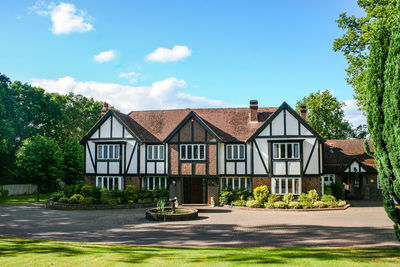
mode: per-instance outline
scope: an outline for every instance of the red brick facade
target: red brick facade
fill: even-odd
[[[302,191],[303,193],[307,193],[310,190],[315,189],[320,196],[322,194],[321,189],[321,178],[318,176],[314,177],[303,177],[302,180]]]
[[[96,186],[96,176],[94,175],[85,175],[84,180],[84,184]]]
[[[211,178],[213,179],[207,179],[207,204],[211,205],[211,197],[213,197],[215,205],[218,205],[219,201],[219,190],[218,179]]]
[[[252,180],[252,187],[253,191],[256,187],[260,186],[267,185],[267,186],[270,192],[271,190],[271,179],[268,177],[253,177]]]
[[[134,185],[138,188],[141,188],[140,180],[138,176],[126,176],[124,179],[125,186],[128,185]]]

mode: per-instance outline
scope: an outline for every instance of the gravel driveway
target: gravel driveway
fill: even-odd
[[[400,245],[396,240],[393,232],[392,223],[382,207],[354,207],[341,211],[287,212],[282,212],[263,210],[257,210],[199,207],[199,219],[194,221],[180,222],[149,222],[144,217],[145,209],[125,210],[65,211],[45,209],[42,204],[16,204],[14,205],[0,205],[0,235],[27,238],[68,241],[114,243],[142,245],[197,246],[285,247],[299,247],[318,246],[341,247],[396,246]]]

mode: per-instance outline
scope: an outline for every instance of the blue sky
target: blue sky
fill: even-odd
[[[124,112],[137,109],[177,108],[223,106],[247,106],[250,99],[258,99],[260,106],[279,106],[284,100],[294,107],[297,100],[317,90],[331,89],[336,97],[348,104],[346,111],[347,117],[355,124],[365,121],[356,110],[352,97],[353,91],[345,82],[346,62],[342,54],[333,52],[332,47],[333,39],[341,36],[342,32],[335,23],[340,13],[345,12],[359,16],[363,14],[355,0],[227,1],[50,1],[14,1],[2,0],[0,6],[0,25],[4,25],[0,37],[0,71],[12,79],[30,83],[54,92],[66,93],[70,91],[99,99],[104,99]]]

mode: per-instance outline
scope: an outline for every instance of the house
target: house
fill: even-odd
[[[110,189],[123,189],[125,185],[133,184],[141,188],[152,190],[156,187],[163,187],[169,189],[171,198],[177,196],[179,203],[211,203],[212,199],[217,203],[220,189],[226,187],[251,190],[260,185],[267,185],[272,193],[282,195],[289,192],[297,195],[315,188],[320,195],[324,191],[326,144],[326,140],[315,131],[305,120],[306,110],[303,105],[300,115],[285,102],[279,107],[258,107],[258,100],[251,100],[249,108],[217,108],[134,111],[127,114],[108,109],[108,105],[104,103],[101,118],[80,142],[85,148],[85,183]],[[360,163],[364,164],[361,159],[355,158]],[[327,173],[337,175],[333,171]]]

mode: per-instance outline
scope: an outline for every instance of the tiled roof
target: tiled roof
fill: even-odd
[[[373,158],[366,154],[363,147],[364,139],[343,139],[339,140],[327,140],[325,144],[324,171],[326,173],[343,173],[345,168],[355,159],[364,165],[368,172],[376,173],[376,166]],[[333,153],[330,152],[329,146],[333,146]],[[372,153],[373,151],[371,142],[369,141],[370,146]]]
[[[139,136],[144,142],[162,142],[178,125],[190,112],[196,113],[210,129],[214,132],[225,142],[244,142],[254,134],[263,124],[278,108],[272,107],[260,107],[258,110],[258,122],[254,123],[250,121],[250,112],[249,108],[218,108],[196,109],[155,110],[143,111],[134,111],[129,113],[129,117],[136,123],[135,127],[141,126],[146,131]],[[137,131],[133,129],[131,131]]]

